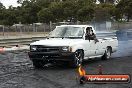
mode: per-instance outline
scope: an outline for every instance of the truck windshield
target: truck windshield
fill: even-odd
[[[84,31],[83,30],[81,27],[57,27],[50,33],[49,37],[51,37],[55,38],[53,37],[58,38],[82,38],[83,36]]]

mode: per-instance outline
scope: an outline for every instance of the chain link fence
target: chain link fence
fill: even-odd
[[[45,36],[45,34],[47,34],[51,31],[57,26],[61,25],[65,25],[70,24],[68,25],[76,24],[80,24],[89,25],[87,24],[93,25],[94,28],[99,31],[105,30],[108,31],[115,30],[119,30],[132,29],[132,22],[126,22],[122,23],[116,22],[78,22],[74,23],[70,22],[64,22],[54,23],[50,22],[50,24],[42,23],[41,24],[41,25],[34,24],[32,25],[25,25],[27,24],[21,25],[14,25],[10,27],[6,26],[2,26],[1,24],[0,29],[0,38],[10,38],[11,36],[18,37],[34,36]]]

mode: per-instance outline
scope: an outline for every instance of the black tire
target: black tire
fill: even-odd
[[[108,47],[103,56],[102,55],[102,60],[106,60],[110,59],[111,55],[111,48]]]
[[[39,60],[32,60],[34,68],[42,68],[44,65],[43,61]]]
[[[81,66],[83,61],[84,55],[84,54],[82,50],[78,50],[74,53],[73,57],[73,61],[70,63],[73,68],[76,68],[80,66],[80,64]]]
[[[82,84],[86,83],[87,79],[83,76],[84,77],[81,77],[79,81],[80,81],[80,84]]]

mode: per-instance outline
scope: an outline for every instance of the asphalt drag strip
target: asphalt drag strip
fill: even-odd
[[[20,52],[15,52],[3,54],[0,55],[1,60],[0,69],[0,88],[132,88],[132,84],[131,83],[129,84],[88,84],[80,85],[78,82],[78,73],[77,69],[73,69],[65,66],[57,66],[50,64],[41,69],[34,69],[32,65],[32,63],[29,59],[26,51]],[[113,57],[109,60],[103,61],[99,58],[92,60],[85,61],[83,66],[87,73],[88,74],[98,74],[98,66],[101,65],[102,65],[104,74],[128,74],[132,75],[132,56],[126,56],[122,57]],[[8,59],[7,57],[8,55]]]
[[[34,69],[32,63],[29,58],[26,50],[22,50],[24,51],[15,51],[0,53],[0,88],[132,88],[132,83],[124,84],[88,84],[80,85],[79,82],[78,73],[78,69],[69,68],[69,67],[63,64],[61,65],[63,66],[59,65],[50,64],[50,63],[45,65],[44,68],[38,69]],[[92,60],[85,61],[83,64],[83,68],[85,69],[87,74],[98,74],[98,66],[101,65],[102,67],[103,74],[130,74],[132,80],[132,41],[130,40],[126,40],[128,41],[119,41],[119,46],[118,51],[112,54],[112,58],[108,60],[103,60],[103,61],[99,58]]]

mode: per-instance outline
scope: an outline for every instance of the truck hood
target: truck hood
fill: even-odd
[[[84,40],[82,39],[65,39],[53,38],[54,39],[50,39],[40,40],[32,43],[29,45],[39,45],[52,46],[71,46],[80,42]]]

